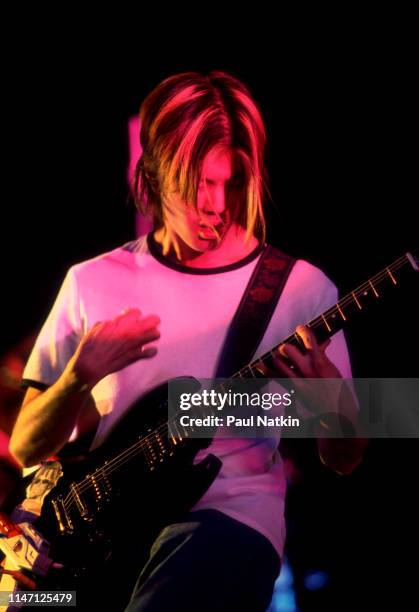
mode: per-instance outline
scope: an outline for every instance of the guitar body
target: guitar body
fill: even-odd
[[[202,496],[214,480],[221,466],[221,461],[211,454],[194,466],[193,461],[198,452],[210,444],[209,439],[189,439],[168,445],[167,426],[167,383],[163,383],[133,405],[102,446],[80,459],[62,462],[63,474],[44,500],[41,515],[32,524],[50,544],[49,556],[57,563],[64,565],[63,569],[51,570],[45,578],[37,580],[38,588],[86,591],[86,584],[90,589],[105,576],[115,575],[125,563],[124,575],[132,573],[133,581],[147,558],[150,545],[162,527],[188,511]],[[8,500],[6,510],[20,502],[26,496],[21,492]],[[26,485],[34,475],[29,475],[21,484]]]

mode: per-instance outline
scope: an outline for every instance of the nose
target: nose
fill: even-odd
[[[205,194],[201,206],[199,207],[202,212],[209,216],[213,216],[218,217],[224,213],[226,209],[226,198],[225,187],[220,185],[215,187],[215,186]]]

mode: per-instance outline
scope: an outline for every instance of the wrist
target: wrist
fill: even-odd
[[[68,363],[60,379],[62,384],[68,391],[76,393],[89,393],[95,385],[97,381],[92,380],[90,376],[79,367],[73,356]]]

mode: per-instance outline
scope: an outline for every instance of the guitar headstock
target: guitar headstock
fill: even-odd
[[[419,271],[419,248],[417,248],[407,253],[406,254],[406,255],[408,259],[415,271]]]

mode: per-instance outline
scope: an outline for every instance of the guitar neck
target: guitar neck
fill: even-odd
[[[318,316],[313,319],[306,324],[313,332],[320,343],[327,339],[343,328],[355,315],[369,306],[369,304],[380,299],[385,288],[389,286],[396,287],[399,283],[399,277],[402,270],[406,268],[412,268],[419,272],[419,249],[403,255],[355,289],[344,296],[338,302]],[[304,346],[300,337],[294,332],[269,351],[251,363],[245,366],[231,377],[232,379],[258,377],[258,368],[263,364],[270,366],[273,355],[278,353],[278,348],[284,344],[291,344],[304,350]]]

